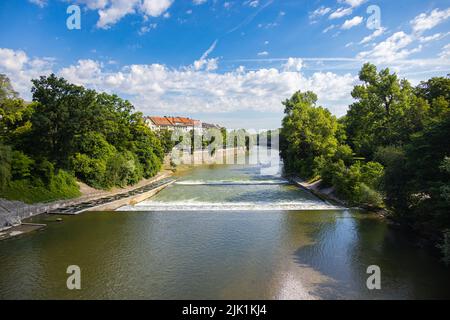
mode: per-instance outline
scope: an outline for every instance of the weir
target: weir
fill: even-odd
[[[261,165],[236,165],[226,166],[208,166],[192,168],[170,186],[155,196],[133,205],[127,205],[120,207],[117,211],[161,212],[180,211],[192,212],[219,211],[258,211],[262,212],[273,211],[321,211],[332,210],[336,211],[346,210],[346,208],[329,203],[325,200],[320,199],[308,191],[298,187],[278,174],[274,175],[266,175],[261,173]]]
[[[216,181],[206,181],[199,180],[195,181],[179,181],[174,184],[181,185],[187,185],[196,186],[200,185],[215,186],[240,186],[263,185],[283,185],[292,184],[288,181],[284,180],[254,180],[242,181],[244,180],[236,181],[225,181],[227,180],[221,181],[222,180]]]

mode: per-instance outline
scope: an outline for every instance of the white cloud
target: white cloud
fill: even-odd
[[[156,29],[158,25],[156,24],[158,23],[154,23],[150,24],[146,26],[142,26],[139,31],[138,33],[141,35],[142,35],[149,32],[153,29]]]
[[[423,36],[419,37],[419,41],[423,43],[424,43],[441,40],[442,39],[449,35],[450,35],[450,32],[446,33],[438,33],[428,36]]]
[[[343,3],[350,5],[353,9],[354,8],[358,7],[367,1],[365,0],[341,0],[338,2]]]
[[[261,56],[268,56],[269,54],[269,52],[265,51],[261,52],[260,52],[256,55]]]
[[[44,59],[30,59],[24,52],[7,49],[0,49],[0,72],[6,73],[11,79],[14,86],[26,99],[30,99],[31,79],[54,72],[73,83],[103,91],[129,97],[137,109],[147,114],[156,114],[208,112],[214,113],[233,112],[241,110],[265,112],[282,112],[283,108],[281,102],[298,90],[313,90],[319,95],[321,103],[336,113],[343,115],[351,99],[350,92],[358,78],[350,74],[340,75],[329,72],[316,72],[308,77],[301,73],[302,60],[298,58],[290,58],[280,69],[274,68],[247,71],[243,66],[231,72],[220,73],[186,67],[171,69],[161,64],[141,65],[129,65],[113,72],[107,69],[108,65],[95,60],[81,60],[77,63],[54,71],[51,63]],[[15,65],[9,60],[20,57]]]
[[[341,29],[347,30],[357,26],[361,24],[363,21],[364,20],[363,17],[359,16],[356,16],[351,19],[345,21],[343,25],[342,24]]]
[[[384,41],[377,44],[371,50],[359,53],[358,57],[364,59],[371,59],[377,62],[392,62],[396,60],[404,59],[412,54],[421,50],[421,46],[411,49],[407,49],[408,46],[412,44],[415,40],[413,36],[407,34],[401,31],[394,34]]]
[[[9,49],[1,49],[0,47],[0,58],[1,64],[6,70],[11,71],[17,71],[22,70],[24,65],[28,60],[28,58],[24,51],[16,51]]]
[[[325,15],[329,13],[331,10],[331,8],[323,6],[320,7],[311,13],[310,13],[309,17],[310,19],[314,19]]]
[[[86,5],[88,9],[93,10],[102,9],[106,7],[110,2],[110,0],[77,0],[77,3]]]
[[[349,5],[349,7],[340,7],[335,11],[329,15],[329,19],[338,19],[352,14],[354,9],[366,2],[366,0],[338,0],[339,3]]]
[[[412,26],[413,31],[419,33],[431,29],[435,27],[450,17],[450,8],[444,10],[434,9],[430,14],[422,13],[417,16],[410,22]]]
[[[0,48],[0,73],[4,73],[10,78],[14,86],[15,90],[19,92],[24,98],[29,99],[31,98],[30,87],[31,89],[31,79],[39,77],[41,75],[50,74],[53,66],[53,59],[49,58],[35,58],[33,59],[29,58],[25,52],[20,50],[16,51],[5,48]]]
[[[213,52],[217,45],[218,41],[219,40],[215,40],[211,46],[204,52],[200,59],[194,62],[194,69],[197,71],[201,70],[202,68],[206,67],[206,70],[209,71],[216,70],[218,67],[218,60],[217,58],[211,59],[207,59],[209,55]]]
[[[70,82],[82,85],[88,83],[92,85],[100,83],[101,79],[101,65],[99,62],[92,60],[88,59],[86,60],[79,60],[77,65],[67,67],[63,68],[59,71],[59,75],[66,79]]]
[[[194,5],[200,5],[205,3],[206,2],[208,1],[206,0],[193,0]]]
[[[350,7],[351,8],[346,8],[340,7],[342,8],[338,8],[337,10],[330,14],[329,19],[336,19],[341,18],[345,16],[351,15],[353,13],[353,9]]]
[[[167,11],[171,6],[175,0],[77,0],[77,3],[86,5],[89,10],[94,10],[98,11],[99,19],[96,27],[106,29],[115,24],[127,15],[136,13],[151,17],[157,17],[162,16],[166,18],[170,16]]]
[[[143,12],[149,16],[153,17],[157,17],[160,16],[166,12],[168,8],[172,5],[173,1],[174,0],[143,0],[142,7]]]
[[[440,58],[443,59],[450,59],[450,44],[447,44],[447,45],[443,47],[441,53],[439,55]]]
[[[287,71],[295,71],[300,72],[303,67],[303,60],[300,58],[292,58],[291,56],[283,66],[284,70]]]
[[[101,28],[106,29],[113,25],[123,18],[123,17],[127,15],[135,12],[135,6],[140,1],[132,0],[112,0],[109,6],[99,10],[98,12],[99,16],[99,20],[97,22],[97,27]]]
[[[331,25],[325,29],[324,28],[323,33],[326,33],[332,30],[337,26],[333,24],[334,25]]]
[[[46,6],[47,5],[47,1],[45,0],[29,0],[29,2],[38,6],[42,8]]]
[[[359,44],[365,44],[371,42],[371,41],[385,33],[387,29],[383,27],[382,27],[378,29],[377,29],[371,34],[362,39]]]
[[[257,7],[260,5],[259,0],[250,0],[245,2],[244,1],[244,5],[248,5],[248,6],[256,8]]]

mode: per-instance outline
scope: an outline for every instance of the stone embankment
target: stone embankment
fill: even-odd
[[[28,204],[18,201],[11,201],[3,199],[0,199],[0,231],[11,227],[20,225],[24,219],[45,213],[56,212],[65,208],[74,207],[78,206],[82,204],[97,201],[109,197],[119,197],[124,194],[133,192],[158,181],[168,178],[173,174],[167,170],[160,173],[153,178],[144,180],[133,186],[125,188],[117,188],[110,191],[103,191],[90,188],[85,185],[81,185],[82,196],[74,199],[57,201],[48,203]],[[109,209],[105,202],[104,206],[104,210]],[[138,195],[130,195],[130,198],[140,196]],[[128,201],[124,199],[119,199],[123,202]],[[150,194],[147,191],[145,195]]]

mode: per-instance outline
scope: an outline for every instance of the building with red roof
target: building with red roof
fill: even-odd
[[[180,129],[187,132],[191,130],[202,130],[202,123],[200,120],[196,120],[185,117],[170,117],[166,116],[162,117],[155,116],[145,117],[146,124],[153,130],[159,130],[166,129],[171,130]]]

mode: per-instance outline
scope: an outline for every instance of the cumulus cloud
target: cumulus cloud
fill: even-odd
[[[300,72],[303,67],[303,59],[299,58],[292,58],[291,56],[283,66],[284,70],[287,71],[295,71]]]
[[[309,17],[310,19],[314,19],[320,17],[321,17],[327,14],[331,11],[331,8],[323,6],[320,7],[314,11],[310,13]]]
[[[426,13],[422,13],[414,18],[410,23],[414,32],[420,33],[433,28],[443,22],[450,17],[450,8],[443,10],[435,9],[428,14]]]
[[[153,17],[157,17],[165,13],[170,6],[172,5],[173,1],[174,0],[143,0],[141,7],[144,13],[149,16]]]
[[[25,52],[20,50],[16,51],[8,48],[0,48],[0,73],[4,73],[9,77],[14,85],[15,90],[22,94],[24,98],[30,98],[31,79],[37,78],[41,75],[52,73],[53,59],[49,58],[29,58]]]
[[[127,15],[138,13],[148,17],[152,17],[167,16],[167,11],[171,6],[175,0],[77,0],[77,3],[85,5],[90,10],[94,10],[98,11],[99,19],[97,22],[97,27],[105,29],[109,28]]]
[[[359,7],[361,5],[367,1],[365,0],[339,0],[340,3],[344,3],[349,5],[353,8]]]
[[[361,24],[363,21],[364,20],[363,17],[359,16],[356,16],[351,19],[345,21],[343,25],[342,24],[341,29],[347,30],[357,26]]]
[[[373,33],[368,36],[364,37],[360,42],[359,44],[365,44],[370,42],[376,38],[382,35],[386,32],[387,29],[385,27],[381,27],[381,28],[376,29]]]
[[[370,59],[376,62],[392,62],[398,60],[404,59],[412,54],[420,51],[422,47],[420,46],[410,49],[406,48],[411,45],[416,39],[412,36],[401,31],[394,34],[385,40],[381,42],[376,45],[370,50],[359,53],[358,57],[364,59]]]
[[[353,9],[351,7],[347,8],[340,7],[335,11],[329,15],[329,19],[336,19],[341,18],[345,16],[351,15],[353,13]]]
[[[357,80],[356,76],[350,74],[340,75],[329,72],[316,72],[307,77],[301,72],[303,64],[300,58],[291,58],[279,68],[265,68],[247,71],[244,66],[229,72],[221,73],[187,67],[173,69],[161,64],[139,65],[127,65],[113,72],[108,69],[108,65],[94,60],[80,60],[75,64],[55,70],[50,62],[44,59],[30,59],[24,52],[7,49],[0,49],[0,72],[5,73],[10,77],[15,87],[25,99],[30,99],[30,79],[53,72],[73,83],[129,98],[141,112],[155,114],[209,112],[214,113],[235,112],[240,110],[270,112],[282,112],[283,108],[281,102],[298,90],[314,90],[321,98],[320,102],[334,112],[340,115],[344,114],[347,106],[351,100],[350,92]]]

